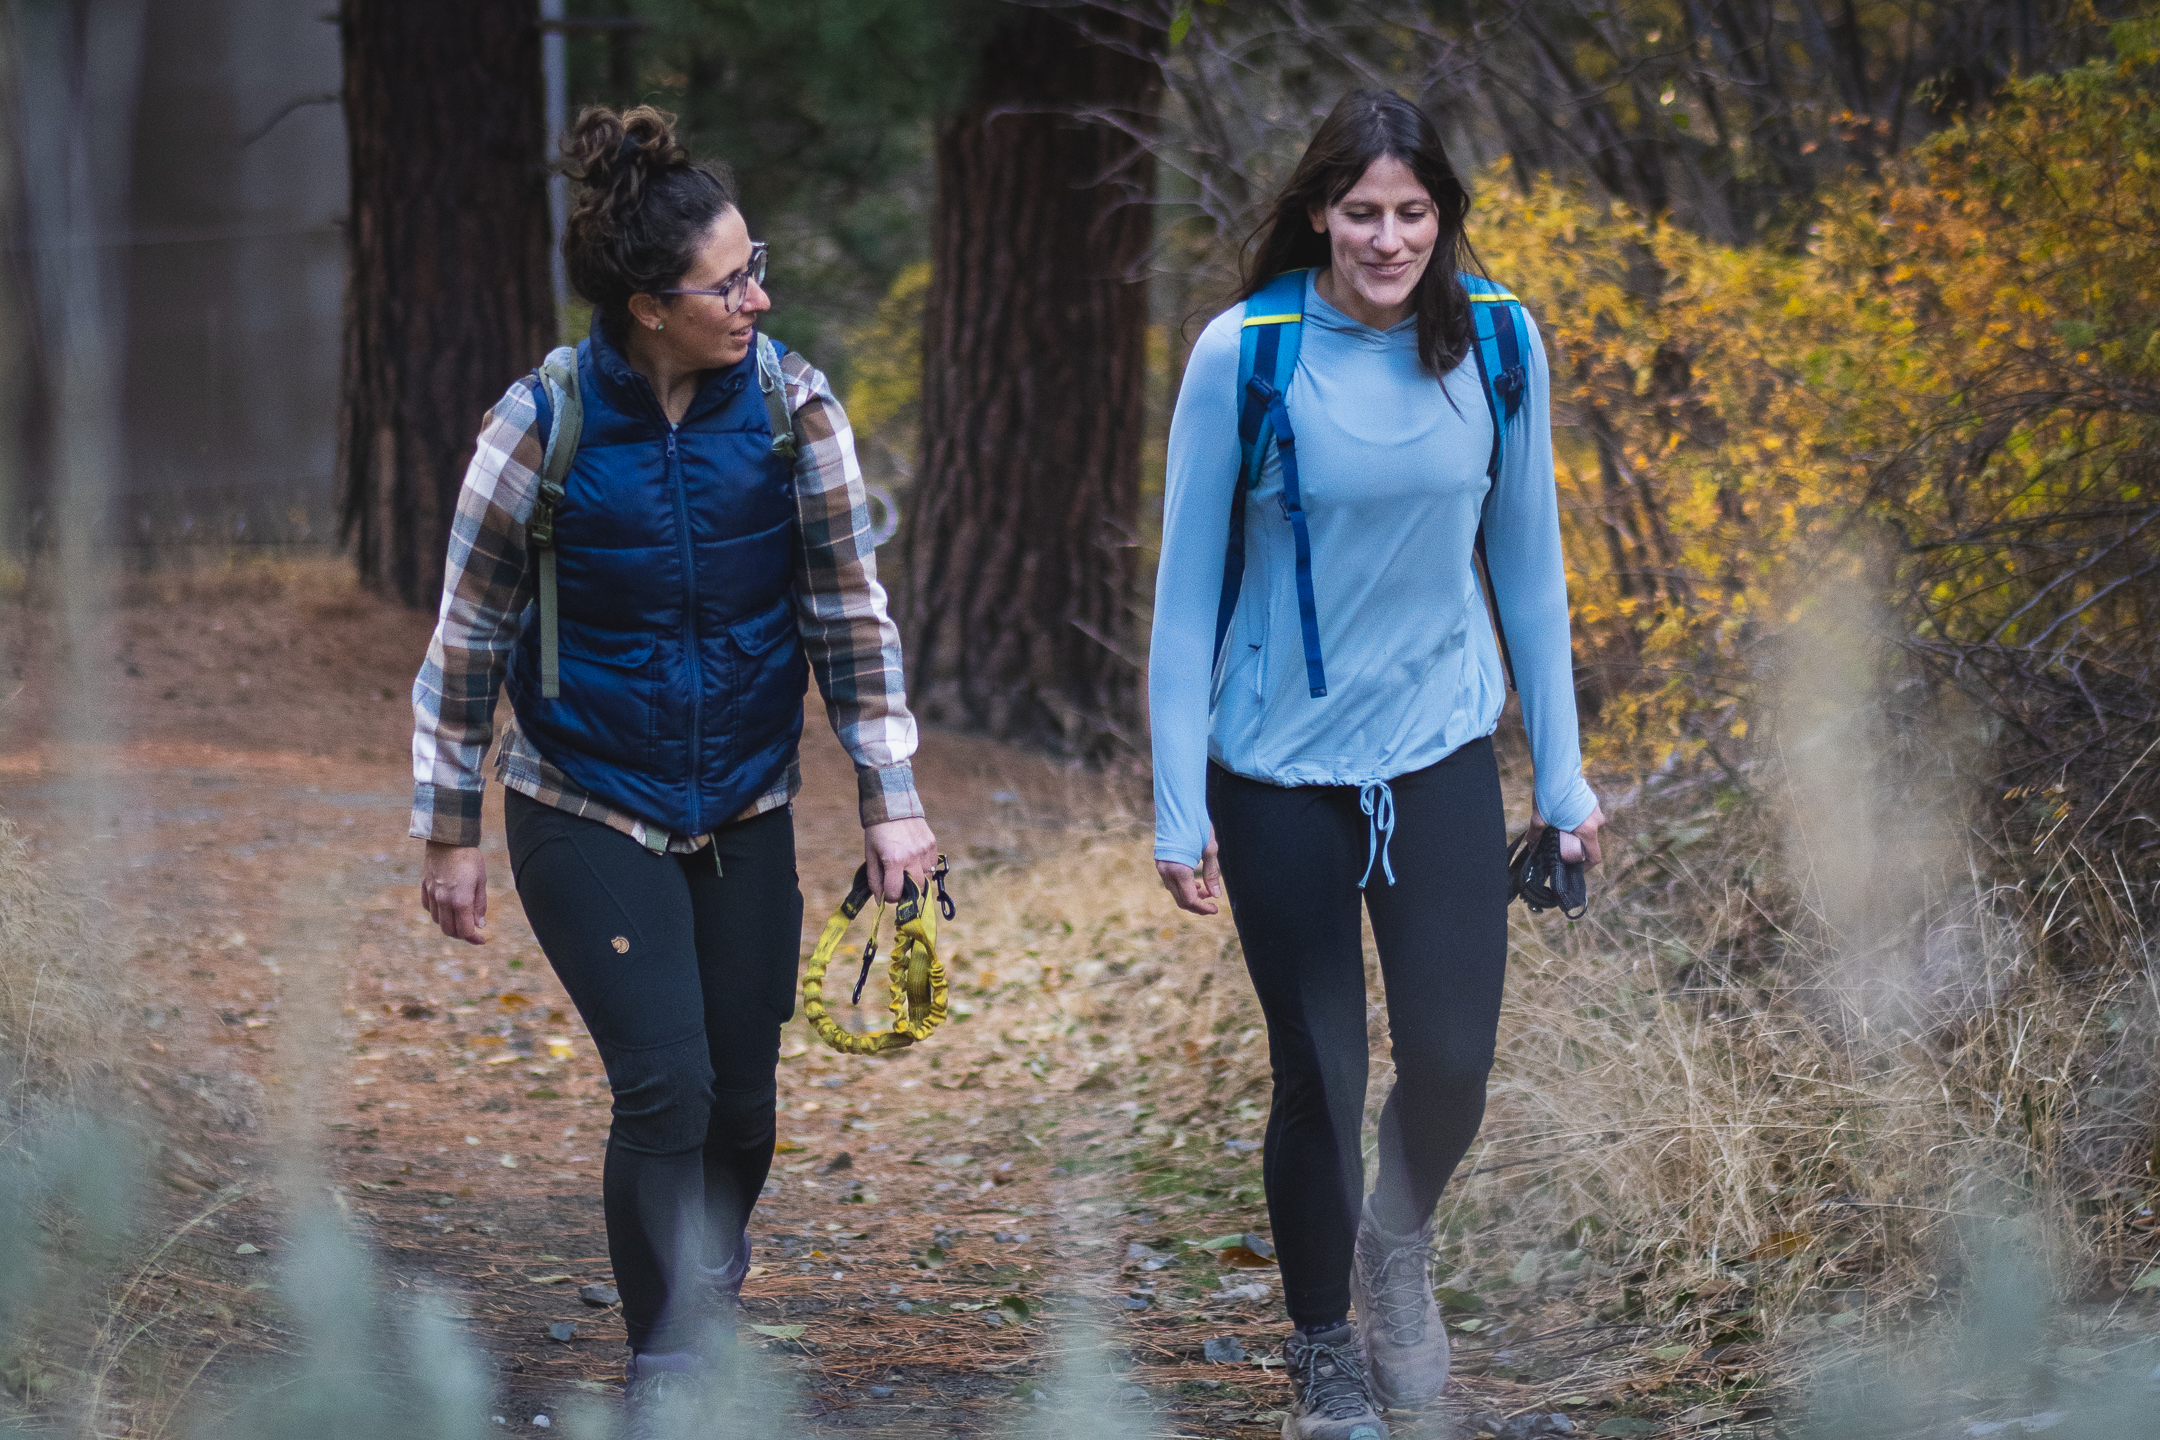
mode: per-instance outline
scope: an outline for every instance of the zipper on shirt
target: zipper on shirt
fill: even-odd
[[[703,832],[699,803],[701,768],[702,655],[698,628],[694,550],[686,494],[678,451],[676,423],[670,421],[665,443],[666,469],[677,512],[680,560],[682,564],[689,674],[692,685],[689,757],[689,834]]]

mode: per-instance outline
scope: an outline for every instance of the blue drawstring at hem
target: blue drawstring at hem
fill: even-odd
[[[1392,792],[1386,781],[1372,781],[1360,787],[1360,804],[1362,812],[1369,817],[1368,863],[1357,888],[1365,890],[1375,862],[1379,863],[1386,881],[1391,886],[1395,884],[1389,851],[1395,828],[1395,813]]]

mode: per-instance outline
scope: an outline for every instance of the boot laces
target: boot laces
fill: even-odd
[[[1421,1234],[1411,1243],[1384,1249],[1367,1268],[1367,1286],[1392,1345],[1416,1345],[1424,1341],[1427,1308],[1431,1295],[1429,1287],[1430,1239]]]
[[[1350,1420],[1373,1412],[1362,1360],[1353,1336],[1329,1345],[1309,1340],[1291,1356],[1292,1375],[1307,1410],[1331,1420]]]

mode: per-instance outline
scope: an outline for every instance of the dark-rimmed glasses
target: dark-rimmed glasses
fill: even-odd
[[[762,284],[767,271],[768,247],[765,242],[753,242],[750,263],[712,288],[676,288],[651,292],[660,295],[702,295],[720,297],[727,313],[732,314],[739,310],[747,296],[747,290],[752,283]]]

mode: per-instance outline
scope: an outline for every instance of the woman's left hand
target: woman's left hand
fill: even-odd
[[[1571,831],[1563,832],[1560,843],[1561,859],[1568,863],[1581,863],[1589,867],[1595,867],[1601,861],[1601,848],[1598,838],[1598,831],[1607,820],[1601,807],[1597,807],[1590,816]],[[1542,816],[1533,810],[1533,833],[1545,827]]]
[[[899,901],[904,876],[914,875],[919,890],[924,889],[937,861],[937,841],[925,818],[912,817],[873,824],[865,830],[865,853],[868,876],[874,894],[888,902]]]

